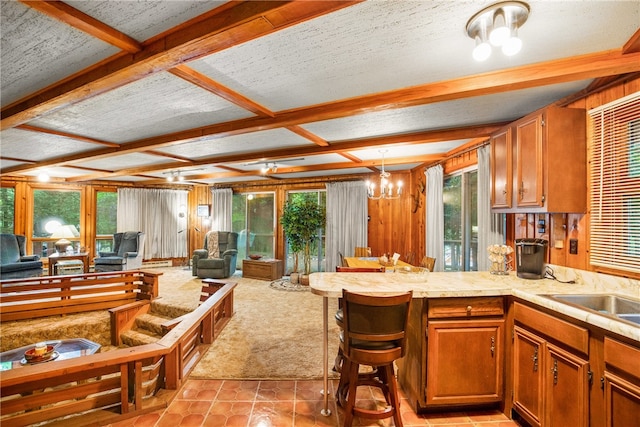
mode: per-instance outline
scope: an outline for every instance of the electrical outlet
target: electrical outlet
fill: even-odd
[[[578,254],[578,240],[576,239],[570,239],[570,243],[569,252],[571,254]]]

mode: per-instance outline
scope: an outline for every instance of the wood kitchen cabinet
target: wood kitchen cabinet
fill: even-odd
[[[514,306],[513,385],[513,410],[531,426],[589,426],[589,383],[591,376],[588,357],[589,349],[589,330],[516,302]]]
[[[491,201],[493,210],[499,212],[524,212],[535,213],[558,212],[566,213],[586,211],[586,110],[565,108],[552,106],[526,116],[493,134],[491,140]]]
[[[605,406],[605,419],[607,427],[626,426],[637,425],[640,415],[640,349],[608,337],[604,337],[604,358],[605,364],[604,377],[600,380],[604,390]]]
[[[398,378],[414,409],[418,411],[428,408],[487,405],[499,404],[503,400],[504,362],[504,297],[477,297],[473,298],[453,298],[413,299],[410,325],[419,322],[408,331],[407,351],[405,357],[398,361]]]

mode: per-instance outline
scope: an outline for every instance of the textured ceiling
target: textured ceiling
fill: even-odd
[[[456,150],[483,141],[494,127],[574,94],[599,87],[615,79],[640,73],[640,1],[530,1],[530,18],[518,32],[524,47],[516,57],[505,57],[497,50],[482,64],[470,58],[474,43],[465,33],[466,20],[491,2],[450,0],[278,3],[274,2],[142,1],[59,1],[53,10],[18,1],[0,1],[0,72],[2,115],[0,138],[1,175],[37,176],[42,170],[62,181],[126,181],[150,184],[162,182],[169,172],[180,170],[190,183],[208,184],[282,178],[308,178],[348,174],[371,174],[380,164],[380,148],[386,148],[387,170],[407,170],[440,161]],[[280,162],[276,173],[261,174],[265,161]]]

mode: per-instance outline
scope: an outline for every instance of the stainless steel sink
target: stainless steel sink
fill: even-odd
[[[553,295],[546,295],[546,297],[580,308],[589,310],[604,315],[640,325],[640,300],[637,300],[617,295],[601,294],[555,294]]]

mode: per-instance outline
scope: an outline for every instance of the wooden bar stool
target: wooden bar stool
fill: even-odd
[[[338,389],[347,387],[346,402],[340,402],[345,410],[344,427],[351,426],[354,416],[376,420],[392,417],[396,427],[403,426],[400,411],[400,403],[394,369],[394,361],[404,356],[409,308],[412,297],[412,292],[388,296],[376,296],[356,294],[343,289],[343,296],[344,328],[340,345],[345,355]],[[384,409],[378,410],[355,407],[357,386],[372,386],[380,388],[384,395],[387,405]],[[375,370],[369,375],[359,373],[361,365],[371,366]]]

